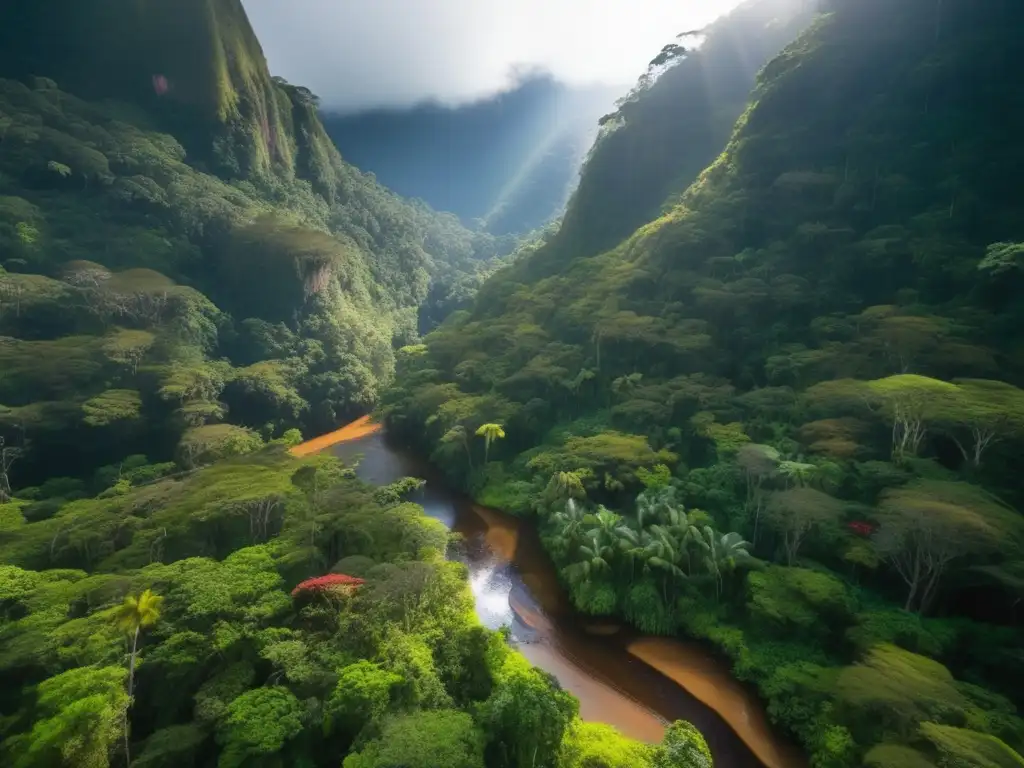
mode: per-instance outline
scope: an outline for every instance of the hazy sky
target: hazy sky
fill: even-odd
[[[273,73],[314,90],[327,106],[350,109],[378,106],[402,106],[433,98],[448,103],[465,102],[501,91],[513,83],[516,69],[543,68],[565,82],[621,84],[628,89],[664,44],[671,42],[677,33],[702,25],[740,3],[734,0],[243,0],[269,61]]]

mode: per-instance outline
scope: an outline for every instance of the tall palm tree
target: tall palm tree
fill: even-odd
[[[626,525],[622,525],[617,530],[617,547],[630,562],[630,581],[635,578],[635,565],[638,560],[646,564],[649,550],[653,542],[653,538],[649,531],[641,529],[635,529]]]
[[[707,573],[715,579],[716,591],[716,597],[720,597],[723,583],[723,575],[733,571],[739,564],[752,559],[748,549],[750,545],[740,534],[733,532],[719,535],[708,525],[696,532],[695,540],[703,555],[702,563]]]
[[[635,502],[636,506],[636,515],[638,526],[642,531],[653,520],[657,519],[659,496],[651,491],[645,491],[638,495]]]
[[[131,649],[129,663],[129,674],[127,691],[130,705],[134,687],[134,674],[137,660],[138,642],[142,630],[154,626],[160,618],[160,611],[164,598],[155,594],[149,588],[138,596],[128,595],[114,613],[115,624],[131,638]],[[130,764],[128,732],[128,709],[126,706],[124,714],[124,730],[126,763]]]
[[[686,520],[685,508],[678,502],[676,487],[667,486],[656,490],[647,489],[636,498],[637,518],[643,528],[648,521],[653,523],[665,525],[674,525]]]
[[[488,423],[480,426],[476,431],[476,435],[484,437],[485,443],[485,465],[488,461],[489,451],[490,446],[495,439],[500,439],[505,438],[506,434],[501,424]]]
[[[620,528],[619,548],[630,561],[631,572],[630,579],[635,578],[635,566],[637,562],[642,563],[642,573],[647,574],[655,570],[659,570],[674,574],[671,566],[675,560],[678,546],[664,531],[655,526],[647,530],[636,530],[624,526]],[[680,572],[674,575],[685,579],[685,573]]]
[[[582,480],[580,471],[559,471],[554,474],[555,485],[559,492],[564,494],[570,499],[587,496]]]
[[[470,471],[473,467],[472,452],[470,448],[470,443],[467,431],[463,425],[456,425],[450,429],[440,438],[438,446],[435,451],[440,457],[446,454],[450,455],[457,452],[457,447],[460,446],[465,450]],[[436,419],[433,415],[430,419]]]
[[[572,546],[576,544],[583,533],[586,516],[584,508],[576,503],[574,499],[569,498],[566,503],[564,509],[554,512],[549,519],[556,530],[556,537]]]
[[[622,521],[622,516],[615,513],[603,506],[598,504],[596,513],[587,515],[585,519],[587,523],[593,526],[592,530],[597,532],[602,541],[609,543],[615,540],[616,536],[616,530],[619,528]]]
[[[628,399],[634,393],[641,383],[643,376],[641,373],[633,373],[626,376],[619,377],[612,381],[611,386],[612,392],[623,399]]]
[[[579,560],[568,566],[563,571],[572,584],[578,584],[589,579],[593,576],[610,570],[615,551],[608,542],[604,541],[598,529],[588,531],[584,543],[578,549]]]
[[[687,514],[681,506],[671,506],[663,509],[660,516],[660,521],[657,527],[660,527],[665,529],[678,539],[687,539],[691,534],[691,525]]]
[[[686,542],[678,540],[667,530],[659,526],[653,526],[651,530],[652,539],[644,554],[646,559],[644,569],[646,571],[657,570],[663,572],[665,576],[662,586],[663,597],[665,604],[669,605],[669,589],[677,581],[686,580],[687,574],[680,566],[688,556]]]
[[[581,390],[585,382],[592,380],[596,377],[596,373],[592,370],[588,369],[581,369],[574,379],[563,382],[572,394],[575,400],[579,400]]]
[[[782,461],[778,466],[778,474],[784,478],[788,487],[807,487],[815,480],[818,473],[818,469],[817,465],[796,461]]]

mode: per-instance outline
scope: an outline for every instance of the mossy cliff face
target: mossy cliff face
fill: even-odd
[[[0,10],[0,69],[12,76],[40,75],[54,79],[63,89],[93,97],[112,97],[143,106],[184,143],[196,160],[201,159],[220,175],[229,177],[298,176],[308,179],[325,197],[334,198],[341,160],[320,126],[311,94],[271,77],[264,55],[240,0],[95,0],[86,4],[72,0],[15,0]]]

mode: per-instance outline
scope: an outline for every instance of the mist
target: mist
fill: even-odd
[[[544,73],[571,86],[631,86],[660,48],[681,32],[704,25],[738,4],[738,0],[521,0],[380,0],[367,3],[349,0],[243,0],[274,74],[312,89],[330,110],[355,111],[378,107],[403,107],[429,101],[456,106],[514,88],[528,74]]]

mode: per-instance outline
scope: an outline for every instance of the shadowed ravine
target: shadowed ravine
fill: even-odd
[[[614,624],[590,620],[575,613],[566,601],[555,571],[530,524],[476,504],[447,487],[434,468],[386,439],[378,426],[363,418],[338,431],[317,438],[292,449],[297,456],[327,449],[348,462],[361,456],[357,474],[369,483],[385,484],[406,476],[422,477],[428,482],[413,500],[422,505],[428,513],[466,538],[456,556],[468,566],[479,619],[490,628],[509,625],[519,649],[532,663],[550,673],[580,700],[581,718],[611,724],[629,736],[651,742],[660,740],[666,721],[689,719],[704,735],[713,753],[716,768],[802,768],[806,763],[795,748],[772,732],[760,701],[729,674],[728,668],[698,645],[672,639],[641,636]]]

